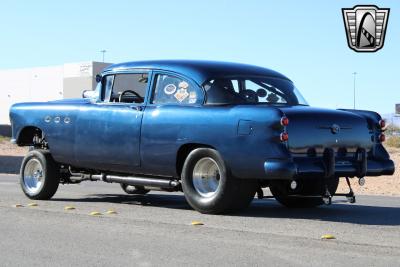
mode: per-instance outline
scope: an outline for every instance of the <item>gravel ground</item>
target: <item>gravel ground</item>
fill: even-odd
[[[28,150],[28,148],[26,147],[19,147],[11,143],[10,143],[8,139],[0,139],[0,156],[24,156]]]
[[[0,140],[0,173],[13,174],[19,173],[20,165],[24,155],[27,153],[28,149],[27,147],[19,147],[10,143],[8,139],[3,138],[1,139]]]
[[[352,179],[351,181],[353,189],[356,194],[369,195],[400,196],[400,149],[388,148],[391,158],[395,162],[396,168],[396,173],[392,176],[368,177],[366,179],[366,183],[363,187],[359,187],[357,179]],[[28,150],[26,147],[19,147],[12,144],[6,140],[0,140],[0,173],[4,173],[15,174],[19,172],[19,168],[23,157]],[[338,192],[347,192],[348,188],[343,178],[339,186]]]

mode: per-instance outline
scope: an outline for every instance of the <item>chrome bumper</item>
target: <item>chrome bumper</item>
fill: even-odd
[[[333,152],[328,150],[323,157],[317,158],[311,158],[307,157],[301,158],[294,158],[290,160],[280,159],[275,159],[267,160],[264,164],[264,170],[266,175],[266,179],[279,179],[288,180],[302,178],[344,177],[360,177],[369,176],[392,175],[395,170],[394,164],[392,160],[388,159],[379,160],[375,159],[367,159],[367,155],[365,151],[361,150],[357,152],[357,156],[353,159],[336,159]]]

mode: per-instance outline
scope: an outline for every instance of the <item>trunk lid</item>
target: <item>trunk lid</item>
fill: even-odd
[[[306,106],[295,106],[291,107],[279,108],[289,119],[289,124],[286,128],[287,133],[289,134],[288,147],[292,153],[301,154],[322,154],[326,148],[333,148],[335,152],[354,153],[359,148],[363,148],[369,152],[373,145],[373,132],[369,129],[367,120],[363,117],[354,113],[347,111],[315,108]]]

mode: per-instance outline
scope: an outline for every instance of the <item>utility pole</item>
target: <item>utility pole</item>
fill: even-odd
[[[356,109],[356,78],[357,72],[353,72],[352,75],[353,73],[353,109]]]
[[[102,61],[104,64],[105,53],[108,51],[104,50],[103,50],[98,51],[102,53]]]

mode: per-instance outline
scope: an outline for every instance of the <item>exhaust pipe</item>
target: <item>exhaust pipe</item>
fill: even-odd
[[[104,174],[100,175],[91,175],[91,180],[100,180],[111,183],[113,182],[118,183],[135,186],[151,187],[155,187],[165,189],[175,189],[177,190],[180,185],[180,182],[175,180],[162,179],[158,178],[137,177],[127,176],[123,176],[109,175]]]

